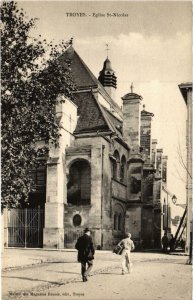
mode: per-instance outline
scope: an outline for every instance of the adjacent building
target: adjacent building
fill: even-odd
[[[186,235],[186,251],[189,252],[192,244],[192,83],[183,83],[178,85],[187,107],[187,111],[186,132],[186,138],[187,158],[185,163],[184,161],[184,165],[186,172],[186,183],[187,181],[186,189],[186,196],[187,212],[187,216],[186,220],[187,224]]]

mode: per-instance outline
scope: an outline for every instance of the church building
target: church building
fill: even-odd
[[[76,85],[76,90],[73,94],[73,99],[69,100],[60,95],[65,101],[61,104],[59,100],[56,109],[56,116],[61,126],[61,135],[57,149],[50,143],[49,156],[46,162],[45,168],[37,170],[33,173],[34,180],[37,190],[30,197],[33,208],[39,207],[43,211],[42,232],[39,237],[40,242],[39,246],[50,248],[74,248],[76,240],[82,233],[85,227],[90,227],[94,242],[97,249],[112,249],[114,245],[124,237],[126,232],[131,233],[137,249],[161,248],[161,238],[165,229],[169,230],[171,221],[168,212],[166,225],[163,216],[164,205],[161,195],[163,186],[167,186],[167,156],[163,156],[163,150],[156,148],[157,140],[151,138],[151,123],[154,115],[146,110],[142,96],[133,91],[133,85],[127,94],[122,96],[122,108],[117,104],[115,96],[117,87],[117,78],[110,61],[107,57],[97,79],[71,45],[59,58],[60,63],[65,65],[66,61],[70,61],[72,77]],[[5,229],[7,233],[7,246],[13,246],[14,238],[11,234],[11,211]]]

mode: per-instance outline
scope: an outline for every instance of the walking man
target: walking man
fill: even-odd
[[[168,244],[169,242],[168,237],[166,232],[165,232],[163,237],[162,238],[162,243],[163,251],[164,253],[168,253]]]
[[[171,237],[169,241],[170,251],[171,252],[173,252],[175,249],[175,243],[176,241],[172,233],[171,236]]]
[[[122,274],[123,276],[126,272],[127,269],[128,273],[131,273],[132,261],[131,263],[130,253],[135,247],[133,241],[131,239],[131,235],[132,234],[128,233],[126,238],[120,241],[118,245],[123,245],[123,250],[121,255],[122,265]]]
[[[93,266],[93,262],[95,250],[94,248],[92,239],[90,235],[91,233],[89,229],[90,228],[85,228],[84,233],[81,237],[79,237],[76,243],[75,247],[78,251],[78,262],[82,263],[81,264],[81,273],[83,282],[85,282],[88,280],[87,277],[89,274]]]

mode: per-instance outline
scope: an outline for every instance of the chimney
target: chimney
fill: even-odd
[[[131,93],[129,93],[122,97],[123,103],[123,137],[126,142],[129,145],[138,153],[139,153],[140,141],[140,103],[142,99],[143,98],[139,95],[133,92],[132,85],[131,88]]]
[[[156,170],[162,178],[162,163],[163,149],[157,149],[157,153],[156,166]]]
[[[141,124],[140,141],[140,145],[142,149],[142,157],[146,164],[149,164],[151,160],[151,124],[152,118],[154,115],[155,114],[146,111],[145,109],[145,105],[143,105],[143,109],[141,112]]]
[[[156,170],[157,156],[156,148],[157,146],[157,139],[152,139],[152,151],[151,158],[151,162],[153,165]]]

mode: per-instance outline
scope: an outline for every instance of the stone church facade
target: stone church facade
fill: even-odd
[[[117,87],[117,79],[108,56],[97,79],[71,45],[60,57],[60,63],[65,64],[66,60],[70,60],[73,79],[76,85],[73,100],[65,99],[64,103],[59,103],[56,108],[56,115],[61,125],[61,137],[57,148],[50,145],[49,157],[44,170],[39,177],[39,187],[45,185],[42,193],[38,192],[31,196],[31,202],[42,205],[45,215],[43,233],[43,247],[54,248],[73,248],[78,236],[82,234],[84,227],[90,227],[95,245],[97,249],[111,249],[127,232],[131,233],[137,248],[160,248],[164,228],[163,211],[164,204],[161,199],[162,186],[167,183],[167,156],[163,155],[163,149],[156,149],[157,141],[151,139],[151,122],[154,114],[145,110],[145,105],[141,110],[142,97],[133,91],[132,85],[131,91],[122,97],[122,109],[117,105],[115,98],[115,91]],[[171,222],[168,215],[167,224]]]
[[[117,84],[117,78],[111,66],[110,59],[106,59],[97,80],[87,66],[71,46],[60,58],[62,64],[69,58],[71,61],[72,76],[76,84],[76,90],[72,102],[67,99],[61,106],[61,119],[65,113],[75,110],[71,117],[74,122],[69,131],[68,141],[66,144],[66,136],[62,137],[59,149],[50,152],[47,168],[47,184],[45,212],[44,247],[74,247],[74,243],[85,227],[89,227],[91,229],[95,244],[98,249],[110,249],[124,236],[126,231],[131,232],[136,244],[140,248],[159,248],[163,227],[161,214],[162,210],[160,194],[163,181],[162,171],[164,167],[164,159],[161,149],[156,149],[156,141],[151,139],[151,122],[153,114],[141,108],[142,97],[132,91],[122,97],[123,104],[122,109],[117,105],[114,97]],[[65,108],[68,102],[72,108]],[[165,167],[165,180],[167,171]],[[69,122],[64,122],[65,126]]]

